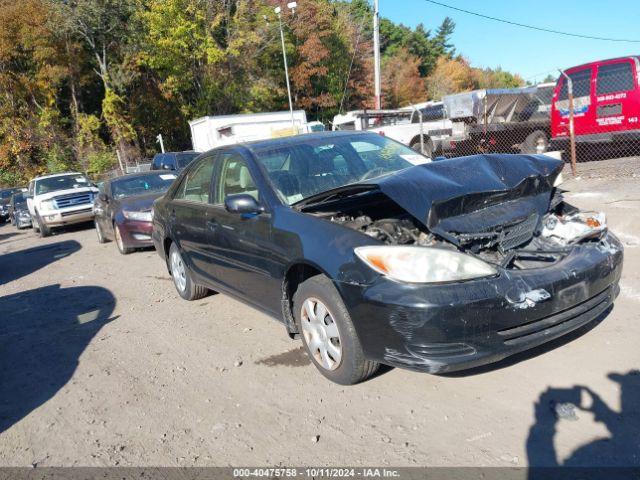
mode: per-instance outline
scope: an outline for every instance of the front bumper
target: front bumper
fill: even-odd
[[[137,248],[141,248],[153,246],[152,233],[152,222],[148,222],[142,221],[125,219],[122,223],[119,224],[120,232],[124,243],[126,247]]]
[[[32,225],[32,221],[30,216],[29,215],[25,216],[16,215],[14,218],[17,227],[20,228],[24,228],[29,227]]]
[[[613,234],[608,233],[601,241],[578,245],[563,259],[550,267],[525,270],[504,270],[496,277],[449,284],[424,286],[398,283],[380,276],[372,285],[358,285],[338,282],[337,286],[347,306],[367,358],[398,367],[433,373],[441,373],[470,368],[498,361],[506,357],[556,339],[602,316],[608,310],[618,293],[623,260],[623,247]]]
[[[93,220],[94,216],[93,208],[91,204],[87,204],[80,207],[75,207],[62,209],[51,211],[40,212],[40,217],[45,224],[50,227],[60,226],[86,222]]]

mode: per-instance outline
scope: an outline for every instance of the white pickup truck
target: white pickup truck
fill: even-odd
[[[426,102],[397,110],[366,110],[352,111],[342,115],[336,115],[333,120],[333,130],[366,130],[375,132],[393,139],[408,146],[430,158],[441,153],[443,142],[450,140],[452,133],[452,123],[446,116],[443,102]]]
[[[55,174],[37,177],[29,182],[27,198],[27,203],[33,227],[43,237],[49,236],[53,227],[90,221],[94,218],[93,203],[98,194],[98,189],[84,174],[73,172],[69,173]]]

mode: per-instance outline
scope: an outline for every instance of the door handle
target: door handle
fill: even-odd
[[[219,223],[214,219],[209,219],[206,221],[206,225],[208,230],[213,232],[216,231],[219,225]]]

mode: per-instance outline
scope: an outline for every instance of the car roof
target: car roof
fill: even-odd
[[[162,152],[155,154],[155,157],[165,155],[187,154],[196,154],[200,153],[193,150],[187,150],[185,151],[163,152]]]
[[[174,171],[160,170],[150,170],[148,171],[138,172],[121,175],[120,176],[105,180],[104,183],[112,183],[119,180],[124,179],[140,177],[149,176],[171,175],[175,175],[177,179],[178,174]]]
[[[80,172],[63,172],[65,173],[48,174],[35,177],[33,180],[42,180],[40,179],[59,177],[73,175],[83,175],[84,177],[84,174]]]
[[[586,67],[590,67],[604,63],[612,61],[630,59],[635,59],[637,62],[640,58],[640,55],[629,55],[627,56],[617,57],[589,62],[578,65],[572,66],[568,68],[564,69],[564,71],[572,70]]]
[[[317,140],[355,136],[360,136],[379,135],[375,133],[364,131],[327,131],[323,132],[319,132],[296,135],[292,136],[253,141],[236,144],[239,146],[243,146],[253,151],[282,146],[298,145],[310,140]]]

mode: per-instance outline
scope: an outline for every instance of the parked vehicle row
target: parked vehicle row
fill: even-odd
[[[0,222],[4,223],[10,219],[11,203],[11,199],[13,195],[22,191],[23,189],[19,187],[13,187],[15,188],[4,189],[0,190]]]
[[[27,204],[26,192],[22,190],[12,195],[9,206],[9,215],[11,224],[15,226],[18,230],[32,226],[32,221]]]
[[[563,200],[560,188],[563,162],[541,155],[477,155],[436,162],[391,139],[372,132],[326,132],[224,146],[201,154],[180,173],[162,170],[127,175],[103,182],[98,190],[83,174],[71,173],[39,177],[31,181],[26,197],[35,228],[43,236],[54,226],[93,219],[99,243],[114,239],[121,254],[152,244],[169,271],[179,296],[194,301],[213,291],[226,293],[282,322],[290,338],[300,338],[312,362],[325,377],[340,384],[353,384],[371,377],[381,364],[430,373],[449,372],[484,365],[548,342],[602,318],[618,296],[624,247],[607,228],[604,214],[580,211]]]

